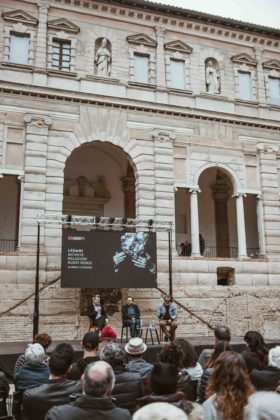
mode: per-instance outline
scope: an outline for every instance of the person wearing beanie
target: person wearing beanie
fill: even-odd
[[[83,374],[86,367],[89,364],[100,360],[98,352],[99,339],[99,335],[97,331],[88,331],[84,336],[81,344],[84,352],[83,357],[77,360],[77,362],[71,365],[67,374],[68,379],[79,380]]]
[[[117,335],[114,329],[108,324],[103,328],[103,329],[100,334],[100,341],[108,341],[106,342],[114,341],[117,339]]]

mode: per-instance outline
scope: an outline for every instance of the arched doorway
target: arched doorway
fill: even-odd
[[[68,158],[65,165],[64,176],[63,214],[87,216],[134,218],[136,213],[135,186],[135,175],[132,163],[125,152],[119,147],[107,142],[94,141],[94,142],[84,144],[74,150]],[[110,316],[118,310],[117,304],[122,297],[121,289],[81,289],[80,300],[80,315],[86,315],[88,306],[92,296],[97,293],[101,293],[101,298],[106,307],[107,312]],[[81,229],[89,229],[89,227],[81,227]]]
[[[90,216],[135,217],[135,177],[133,167],[127,156],[122,149],[107,142],[99,142],[94,142],[85,144],[74,150],[66,162],[64,173],[64,187],[63,214],[85,215]]]

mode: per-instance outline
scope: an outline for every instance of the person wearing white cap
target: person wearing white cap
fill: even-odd
[[[129,361],[127,368],[129,371],[139,373],[142,378],[146,378],[150,373],[153,365],[149,363],[144,360],[145,353],[147,349],[147,345],[144,343],[142,338],[138,337],[135,337],[130,339],[128,343],[125,346],[125,350],[127,354]]]

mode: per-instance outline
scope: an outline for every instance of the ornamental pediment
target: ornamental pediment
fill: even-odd
[[[193,48],[192,48],[183,42],[179,40],[175,40],[175,41],[168,42],[164,44],[164,48],[167,50],[178,51],[183,53],[190,54],[193,50]]]
[[[231,60],[236,63],[251,65],[255,66],[257,63],[255,58],[245,53],[242,53],[231,57]]]
[[[22,10],[12,10],[14,11],[4,12],[3,11],[2,16],[4,20],[14,22],[20,22],[24,24],[35,25],[39,24],[38,23],[38,19],[37,19],[31,15]]]
[[[280,61],[276,59],[272,59],[270,60],[269,60],[263,63],[263,67],[266,68],[271,69],[280,70]]]
[[[76,25],[67,19],[63,18],[59,18],[59,19],[52,20],[47,23],[48,28],[54,29],[57,31],[63,31],[73,33],[78,33],[80,30],[80,28]]]
[[[151,47],[156,47],[157,43],[156,41],[147,35],[142,33],[138,33],[140,34],[132,35],[128,36],[127,39],[128,42],[134,44],[143,45]]]

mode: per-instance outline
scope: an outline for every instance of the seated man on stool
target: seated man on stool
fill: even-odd
[[[107,315],[103,306],[101,305],[100,300],[100,295],[96,295],[92,297],[92,303],[89,307],[88,311],[88,315],[91,320],[93,325],[96,327],[97,331],[102,331],[102,330],[107,322],[108,322]]]
[[[164,302],[158,307],[157,312],[157,316],[159,319],[159,324],[162,331],[164,332],[165,336],[165,341],[169,340],[173,341],[175,337],[175,331],[177,327],[177,308],[175,304],[171,302],[172,299],[170,295],[165,295],[164,298]],[[167,326],[171,327],[170,328],[169,331],[167,330]]]
[[[138,305],[134,304],[134,300],[132,296],[128,296],[127,300],[127,304],[122,307],[122,316],[123,326],[128,327],[130,327],[130,333],[132,338],[137,336],[139,335],[140,321],[140,311]]]

